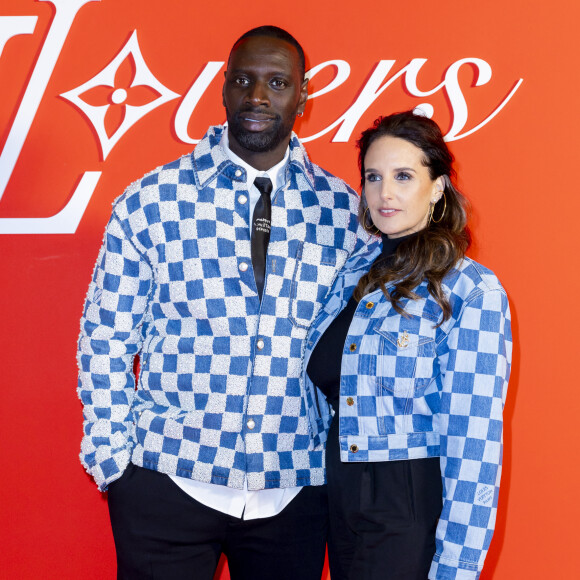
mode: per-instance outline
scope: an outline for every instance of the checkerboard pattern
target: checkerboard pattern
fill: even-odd
[[[436,534],[436,554],[428,578],[440,580],[455,579],[475,580],[481,571],[494,529],[502,461],[502,417],[510,369],[512,345],[509,308],[506,294],[494,274],[470,259],[466,259],[444,279],[444,288],[452,304],[452,318],[435,329],[442,313],[423,283],[416,290],[419,300],[404,302],[407,317],[398,314],[379,289],[364,297],[359,304],[348,333],[342,357],[340,404],[340,446],[342,461],[388,461],[440,456],[443,485],[442,511]],[[351,257],[336,282],[309,335],[306,362],[319,337],[350,298],[357,281],[381,251],[376,248]],[[307,391],[315,393],[313,385],[306,380]]]
[[[258,297],[251,262],[248,197],[245,170],[233,164],[219,144],[224,128],[214,126],[191,154],[153,171],[134,184],[116,201],[86,300],[79,342],[79,396],[84,406],[84,433],[81,460],[102,490],[121,475],[129,461],[148,468],[200,481],[242,488],[246,477],[249,490],[324,484],[323,446],[318,432],[323,428],[312,413],[307,414],[306,395],[300,376],[307,331],[345,260],[367,237],[357,237],[357,196],[341,181],[311,163],[295,135],[292,140],[286,185],[273,197],[271,234],[266,267],[267,279],[261,304]],[[140,372],[135,390],[134,357],[140,356]]]

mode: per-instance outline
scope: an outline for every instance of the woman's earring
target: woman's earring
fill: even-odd
[[[445,192],[443,192],[442,196],[444,200],[444,207],[439,219],[435,220],[433,217],[434,212],[434,208],[435,206],[441,198],[436,202],[431,205],[429,220],[428,226],[431,222],[438,224],[439,223],[440,223],[443,218],[445,214],[446,208],[446,199]]]

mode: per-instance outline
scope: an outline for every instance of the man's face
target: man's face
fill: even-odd
[[[230,146],[234,152],[247,161],[261,157],[273,159],[273,165],[283,158],[297,114],[303,112],[307,97],[307,82],[301,77],[298,52],[295,47],[283,40],[267,37],[252,37],[244,40],[234,47],[229,60],[223,87],[223,103],[226,109],[230,140]]]

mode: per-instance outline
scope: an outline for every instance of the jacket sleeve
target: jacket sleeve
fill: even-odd
[[[133,372],[133,363],[142,346],[142,325],[153,283],[152,269],[127,236],[118,217],[114,213],[108,225],[89,288],[81,322],[81,331],[78,343],[78,362],[79,370],[78,395],[83,405],[84,429],[80,458],[85,468],[94,479],[101,491],[105,491],[109,483],[120,477],[130,461],[134,428],[132,405],[135,393],[135,378]]]
[[[442,382],[440,411],[439,415],[441,468],[443,485],[443,506],[436,532],[436,551],[429,574],[430,580],[475,580],[479,577],[494,530],[501,472],[503,411],[511,362],[511,330],[507,297],[503,289],[492,289],[478,294],[463,305],[461,313],[449,332],[446,342],[447,347],[438,358]]]

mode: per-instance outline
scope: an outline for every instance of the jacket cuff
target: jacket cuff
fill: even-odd
[[[438,560],[433,560],[428,576],[429,580],[478,580],[482,571],[477,569],[477,565],[461,562],[455,562],[448,560],[444,563]]]
[[[130,450],[122,450],[105,460],[91,465],[84,462],[83,454],[81,454],[81,461],[87,471],[93,478],[98,487],[101,492],[107,491],[109,484],[120,478],[130,462]]]

